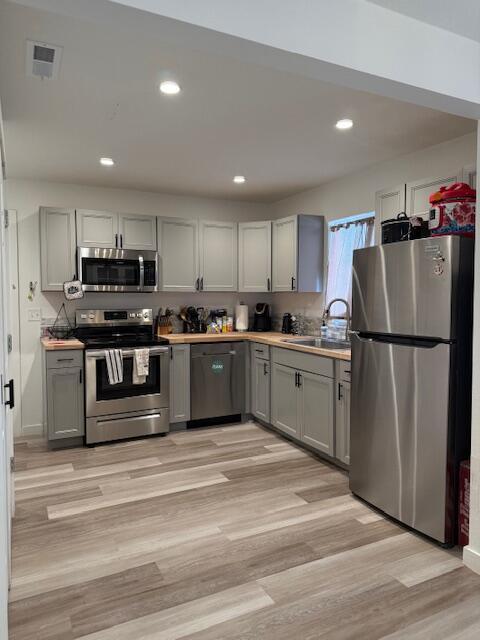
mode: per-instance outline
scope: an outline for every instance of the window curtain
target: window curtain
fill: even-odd
[[[331,226],[329,230],[328,263],[328,271],[326,293],[326,304],[336,298],[344,298],[351,306],[352,294],[352,275],[353,251],[362,248],[372,246],[374,233],[374,217],[369,217],[357,221]],[[335,303],[330,310],[331,315],[343,315],[345,311],[344,305],[340,303]]]

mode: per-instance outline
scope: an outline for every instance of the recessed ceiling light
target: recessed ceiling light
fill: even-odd
[[[350,119],[342,119],[338,121],[337,121],[336,125],[335,125],[337,129],[344,130],[350,129],[353,125],[353,121]]]
[[[238,176],[234,176],[233,181],[236,184],[242,184],[246,182],[246,180],[245,176],[241,175],[236,175]]]
[[[182,90],[177,82],[170,80],[169,80],[161,82],[159,89],[160,88],[161,93],[168,95],[175,95],[177,94]]]
[[[104,157],[100,158],[100,163],[104,166],[113,166],[115,163],[113,159],[108,157]]]

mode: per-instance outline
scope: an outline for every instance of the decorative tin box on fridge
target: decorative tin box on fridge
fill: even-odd
[[[476,191],[465,183],[456,183],[447,187],[441,187],[440,191],[432,194],[429,199],[431,206],[429,220],[429,227],[431,235],[457,235],[474,236],[475,230],[475,213]]]

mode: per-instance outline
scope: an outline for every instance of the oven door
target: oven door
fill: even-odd
[[[124,292],[157,291],[157,257],[156,252],[141,252],[132,250],[79,247],[78,252],[78,272],[84,291],[111,292]]]
[[[134,353],[134,349],[123,349],[123,382],[118,384],[110,385],[108,378],[105,354],[104,350],[87,350],[85,354],[86,386],[86,417],[102,416],[169,407],[169,347],[149,347],[149,373],[144,383],[135,385],[132,380]]]

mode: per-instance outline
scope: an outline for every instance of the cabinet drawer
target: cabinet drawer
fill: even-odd
[[[347,361],[339,361],[339,368],[340,380],[347,382],[351,382],[351,362]]]
[[[324,357],[319,355],[312,355],[274,346],[273,351],[273,362],[293,368],[318,374],[332,378],[334,377],[334,363],[333,359]]]
[[[58,351],[46,351],[46,363],[47,369],[73,367],[83,367],[83,350],[62,350]]]
[[[256,342],[251,344],[251,352],[254,357],[267,360],[269,359],[269,346],[264,344],[258,343],[257,344]]]

